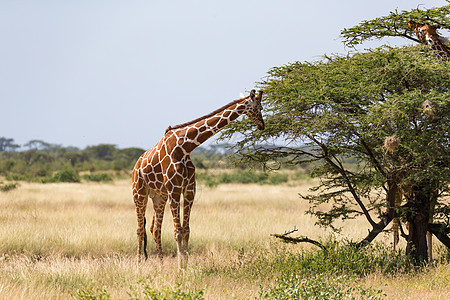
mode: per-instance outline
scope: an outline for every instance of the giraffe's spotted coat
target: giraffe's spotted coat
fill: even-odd
[[[194,200],[196,188],[195,173],[195,168],[190,158],[190,153],[197,147],[241,115],[245,114],[257,125],[258,129],[264,129],[264,124],[261,112],[262,108],[261,103],[262,91],[256,98],[253,90],[250,95],[224,108],[215,114],[188,125],[174,129],[169,128],[164,136],[155,146],[144,153],[138,160],[132,172],[132,191],[136,210],[138,226],[137,230],[138,248],[138,258],[143,250],[147,258],[146,248],[142,249],[142,242],[146,239],[145,224],[145,213],[149,196],[153,202],[153,217],[150,229],[156,244],[158,254],[162,259],[161,238],[161,227],[163,219],[165,206],[168,199],[173,219],[175,239],[177,243],[178,261],[179,267],[184,267],[187,259],[188,243],[190,231],[189,224],[190,211]],[[183,196],[183,221],[180,220],[180,210],[181,196]]]

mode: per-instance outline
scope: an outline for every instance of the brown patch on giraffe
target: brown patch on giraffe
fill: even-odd
[[[217,125],[219,127],[223,127],[227,125],[228,123],[227,119],[222,119],[222,121],[221,119]]]
[[[161,161],[161,167],[165,170],[167,171],[167,167],[171,164],[171,157],[169,156],[164,156],[162,160]]]
[[[212,127],[216,124],[217,124],[219,118],[217,117],[213,117],[209,119],[208,119],[206,123],[208,126]]]
[[[199,136],[198,141],[198,142],[202,143],[206,141],[209,137],[213,136],[213,133],[209,131],[204,132],[202,135]]]
[[[153,168],[153,172],[156,174],[158,174],[162,172],[162,170],[161,165],[157,159],[156,155],[155,154],[153,161],[152,159]]]
[[[183,146],[183,149],[185,149],[185,151],[189,153],[193,151],[197,146],[197,145],[191,142],[185,142]]]
[[[224,118],[228,118],[229,116],[232,112],[231,110],[226,110],[223,115]]]
[[[182,147],[181,145],[176,147],[175,147],[171,155],[174,161],[179,161],[183,159],[184,155],[184,153],[181,147]]]
[[[147,177],[149,181],[156,181],[156,175],[152,172],[153,173],[149,173],[148,177]]]

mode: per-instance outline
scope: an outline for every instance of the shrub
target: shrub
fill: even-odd
[[[14,189],[18,187],[18,184],[16,183],[12,183],[8,184],[0,184],[0,191],[6,192]]]
[[[288,176],[287,174],[273,173],[268,175],[268,183],[271,184],[275,185],[283,183],[288,182]]]
[[[87,181],[100,182],[112,182],[113,180],[113,179],[109,174],[105,173],[99,173],[97,174],[89,174],[83,175],[83,179]]]
[[[166,287],[160,290],[155,289],[148,285],[143,283],[142,279],[137,285],[130,285],[129,299],[132,300],[144,299],[153,300],[163,300],[167,299],[176,300],[199,300],[204,299],[204,293],[203,289],[196,291],[183,291],[180,284],[177,284],[175,288]],[[107,300],[112,298],[105,287],[99,288],[89,286],[85,289],[79,289],[74,296],[75,299],[82,300],[92,300],[96,299],[101,300]]]
[[[399,272],[408,272],[416,269],[407,256],[397,253],[393,253],[389,247],[380,244],[370,245],[359,249],[347,243],[330,240],[323,242],[327,250],[318,249],[301,250],[300,253],[292,253],[288,251],[283,247],[274,248],[272,253],[268,255],[258,255],[254,257],[253,262],[246,271],[247,276],[262,277],[273,278],[273,274],[279,274],[285,277],[288,277],[293,274],[308,276],[313,276],[319,274],[362,276],[375,271],[387,274],[395,274]]]
[[[65,169],[54,174],[50,179],[44,180],[42,181],[45,182],[51,182],[55,183],[62,182],[66,182],[79,183],[80,181],[80,177],[77,172],[71,169]]]
[[[131,286],[130,289],[130,294],[129,292],[130,299],[140,299],[163,300],[167,299],[176,300],[199,300],[204,299],[204,291],[203,289],[195,291],[183,291],[181,288],[181,284],[177,283],[175,288],[166,287],[160,290],[155,289],[146,284],[144,284],[140,280],[138,288]]]
[[[32,176],[29,174],[18,174],[14,173],[12,174],[8,174],[5,178],[10,181],[32,181]]]
[[[102,289],[90,286],[89,286],[85,289],[78,289],[75,295],[74,294],[74,299],[83,300],[107,300],[111,299],[111,297],[104,286]]]
[[[381,299],[386,295],[380,290],[374,290],[371,288],[365,288],[361,286],[354,287],[352,284],[354,278],[347,276],[336,276],[336,277],[320,274],[307,278],[302,278],[296,274],[278,279],[275,285],[269,289],[260,291],[260,299],[314,299],[318,300],[337,299]]]

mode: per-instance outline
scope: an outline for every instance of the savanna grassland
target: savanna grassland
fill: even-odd
[[[212,187],[200,184],[191,216],[190,254],[188,268],[181,272],[177,271],[176,251],[170,210],[166,211],[162,237],[165,256],[161,263],[154,254],[154,244],[151,238],[149,244],[151,256],[146,262],[138,264],[136,258],[136,219],[128,180],[120,180],[109,183],[22,183],[16,188],[0,194],[0,299],[162,299],[166,298],[207,299],[238,299],[271,298],[288,299],[300,289],[302,298],[327,299],[348,299],[351,295],[365,299],[450,299],[450,268],[447,261],[442,259],[431,265],[415,269],[406,262],[404,256],[392,253],[387,247],[373,247],[361,253],[332,246],[326,255],[318,248],[309,244],[287,245],[271,237],[270,233],[282,233],[296,226],[300,234],[334,245],[339,245],[335,240],[358,240],[366,235],[368,227],[364,220],[352,220],[346,223],[342,233],[330,240],[330,232],[315,226],[313,217],[304,214],[309,204],[299,199],[298,193],[307,193],[311,181],[297,181],[276,185],[240,184],[222,184]],[[438,249],[436,257],[449,255]]]

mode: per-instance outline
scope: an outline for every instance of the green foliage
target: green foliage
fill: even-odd
[[[19,186],[17,183],[12,183],[6,184],[0,183],[0,191],[5,192],[15,189]]]
[[[277,280],[274,286],[266,290],[261,290],[259,299],[313,299],[317,300],[340,299],[382,299],[386,296],[382,290],[375,290],[371,288],[367,288],[360,286],[354,286],[354,278],[346,276],[331,276],[323,274],[319,274],[308,278],[303,278],[297,275],[292,275],[288,277],[282,277]]]
[[[167,287],[159,290],[152,287],[142,281],[139,281],[137,286],[130,286],[129,299],[132,300],[146,299],[151,300],[163,300],[167,299],[178,300],[199,300],[204,299],[204,291],[203,289],[195,291],[182,291],[181,284],[177,283],[175,288]]]
[[[73,147],[63,147],[51,144],[38,140],[33,140],[26,144],[30,150],[24,151],[0,151],[0,176],[4,176],[7,180],[20,180],[42,182],[58,182],[59,178],[52,178],[52,174],[70,169],[75,172],[92,171],[104,171],[109,170],[130,172],[138,158],[144,151],[143,149],[135,148],[116,149],[115,145],[102,145],[87,147],[84,151]],[[109,180],[105,175],[101,178],[96,175],[92,177],[87,177],[86,180],[93,180],[107,181]],[[12,139],[0,138],[0,143],[2,139],[11,143]],[[4,146],[5,149],[13,149],[8,146]]]
[[[245,271],[248,276],[261,277],[270,277],[274,274],[278,274],[282,277],[288,278],[295,274],[304,277],[309,277],[324,274],[336,276],[338,275],[355,276],[361,277],[371,273],[378,272],[385,274],[389,274],[406,273],[414,271],[415,267],[411,264],[411,258],[399,253],[393,253],[391,248],[380,244],[370,245],[364,248],[358,248],[348,243],[334,241],[331,239],[321,244],[328,250],[324,251],[319,248],[315,248],[308,250],[303,250],[299,253],[293,253],[282,247],[274,248],[272,253],[268,253],[257,255],[249,266]]]
[[[96,159],[110,161],[114,160],[113,159],[114,152],[116,151],[116,147],[115,145],[107,144],[99,144],[101,145],[91,146],[87,147],[85,150],[88,154],[90,156]]]
[[[107,300],[111,299],[111,295],[107,292],[106,287],[98,288],[99,287],[94,287],[91,285],[84,289],[78,289],[73,297],[74,299],[81,300]]]
[[[354,46],[371,39],[380,39],[387,36],[407,38],[418,42],[414,33],[408,29],[407,25],[409,21],[413,21],[421,23],[428,23],[431,25],[436,25],[450,30],[450,5],[446,5],[446,6],[423,10],[419,9],[414,9],[410,11],[403,11],[399,12],[396,10],[392,12],[387,16],[383,16],[370,20],[365,20],[358,25],[341,31],[341,36],[347,46]]]
[[[303,197],[311,202],[312,206],[309,212],[317,216],[319,225],[332,226],[335,219],[349,219],[363,214],[374,227],[375,222],[370,214],[381,216],[383,207],[389,207],[384,189],[388,181],[395,178],[405,184],[427,179],[445,193],[449,191],[450,168],[448,168],[450,157],[448,134],[450,130],[450,79],[449,64],[435,58],[426,46],[396,48],[386,47],[346,56],[327,57],[323,60],[312,63],[296,62],[271,69],[261,86],[265,93],[264,105],[266,130],[255,132],[246,120],[232,123],[223,133],[222,137],[226,138],[237,132],[243,133],[234,150],[241,155],[242,163],[255,162],[266,164],[275,161],[297,165],[315,163],[311,175],[323,179],[314,190],[316,194]],[[393,135],[401,141],[399,150],[391,155],[383,146],[385,139]],[[430,116],[423,111],[422,105],[427,99],[433,102],[435,112]],[[273,147],[261,147],[282,138],[287,146]],[[345,163],[350,157],[357,162],[357,168],[349,168]],[[331,209],[327,211],[318,208],[322,203],[331,203]],[[447,207],[448,203],[441,200],[437,202],[439,207]],[[365,203],[360,199],[368,199]]]
[[[44,179],[43,182],[60,183],[58,182],[78,183],[80,182],[80,177],[77,172],[71,169],[66,169],[56,173],[51,177],[48,179]]]
[[[19,145],[15,144],[14,143],[14,139],[10,138],[0,137],[0,152],[5,151],[13,151],[17,148],[19,148]]]
[[[204,291],[203,289],[195,291],[185,291],[181,288],[181,284],[176,284],[175,288],[168,287],[161,289],[156,289],[147,284],[145,284],[143,280],[140,280],[137,285],[130,285],[129,300],[164,300],[168,299],[173,300],[199,300],[204,299]],[[89,286],[85,289],[79,289],[74,296],[74,299],[81,300],[107,300],[112,298],[105,287],[100,288]]]
[[[246,170],[242,170],[238,169],[231,172],[222,173],[218,175],[214,175],[210,173],[206,172],[201,172],[197,173],[196,178],[199,182],[203,182],[206,186],[213,187],[222,184],[232,183],[249,184],[255,183],[258,184],[271,184],[275,185],[284,183],[288,182],[289,178],[288,174],[278,173],[265,173],[260,171]]]
[[[98,173],[96,174],[86,174],[81,177],[86,181],[99,182],[112,182],[113,180],[113,179],[109,174],[105,173]]]

